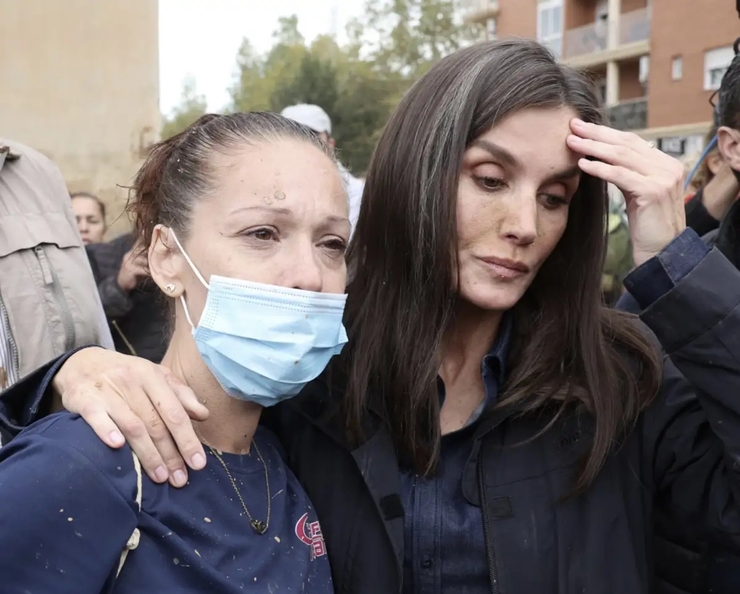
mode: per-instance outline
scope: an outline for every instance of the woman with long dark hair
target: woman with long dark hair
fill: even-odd
[[[734,396],[740,374],[723,341],[738,328],[738,272],[684,228],[681,164],[634,136],[604,126],[594,93],[585,77],[557,63],[538,43],[518,40],[474,45],[443,60],[413,85],[386,126],[368,170],[360,217],[347,259],[352,275],[346,313],[349,341],[342,357],[293,401],[270,410],[267,421],[285,446],[288,463],[310,496],[320,517],[337,592],[553,593],[648,592],[652,584],[652,511],[658,505],[735,543],[740,526],[736,496],[740,483],[732,462],[740,451],[740,402]],[[3,398],[15,420],[36,416],[40,400],[56,392],[66,407],[80,412],[107,444],[119,448],[124,434],[151,474],[169,469],[172,483],[183,486],[186,472],[177,447],[194,470],[203,466],[201,445],[188,428],[187,415],[207,414],[194,397],[159,366],[97,349],[86,349],[52,365]],[[600,283],[606,236],[607,181],[619,186],[627,200],[637,269],[627,281],[631,292],[648,309],[644,317],[701,395],[700,400],[669,360],[664,364],[642,325],[634,318],[601,306]],[[725,273],[727,293],[692,308],[697,276]],[[715,358],[712,375],[694,363],[698,352]]]

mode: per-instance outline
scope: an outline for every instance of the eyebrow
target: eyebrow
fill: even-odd
[[[521,168],[521,162],[512,154],[504,148],[484,139],[475,139],[470,146],[475,146],[485,150],[503,163],[513,168]],[[557,172],[548,178],[548,181],[569,181],[580,176],[582,170],[577,166],[572,166],[564,170]]]
[[[282,207],[258,206],[248,206],[234,209],[229,215],[233,215],[245,211],[259,211],[289,217],[294,215],[294,213],[291,209]],[[348,218],[335,215],[329,215],[323,219],[325,223],[342,223],[349,222]]]
[[[517,158],[504,148],[484,139],[476,139],[471,144],[471,146],[475,146],[483,149],[490,153],[494,157],[506,164],[514,168],[518,168],[522,165]]]

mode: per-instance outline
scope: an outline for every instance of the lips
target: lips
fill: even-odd
[[[504,278],[516,278],[524,275],[530,272],[530,267],[525,264],[525,263],[513,260],[491,257],[481,258],[480,259],[488,268],[498,276]]]

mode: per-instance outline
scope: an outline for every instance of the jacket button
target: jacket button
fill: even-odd
[[[427,569],[431,568],[433,564],[432,561],[431,557],[427,555],[424,555],[422,560],[422,564],[421,564],[423,568]]]

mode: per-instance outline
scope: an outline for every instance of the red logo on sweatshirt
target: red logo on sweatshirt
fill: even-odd
[[[326,550],[325,543],[321,529],[318,521],[308,523],[308,512],[300,518],[295,527],[295,531],[296,535],[300,541],[311,547],[311,560],[326,555]]]

